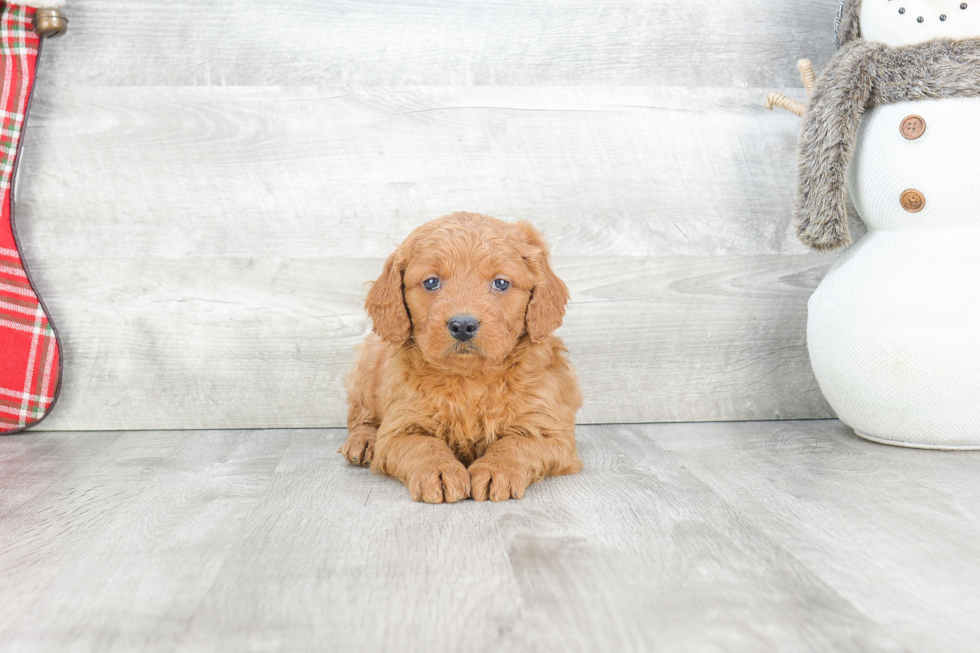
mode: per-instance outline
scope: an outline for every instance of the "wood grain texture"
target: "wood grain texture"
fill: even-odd
[[[804,55],[821,65],[832,55],[836,1],[784,2],[773,0],[561,0],[292,0],[263,6],[247,0],[191,2],[187,0],[86,0],[70,5],[71,37],[48,47],[47,79],[58,85],[202,85],[295,86],[318,85],[510,85],[529,86],[588,85],[724,87],[801,86],[794,63]]]
[[[344,424],[342,384],[353,346],[368,328],[360,305],[365,282],[377,276],[377,262],[418,224],[455,210],[473,210],[509,220],[529,219],[546,234],[575,295],[564,334],[586,387],[585,423],[829,417],[810,370],[803,340],[806,298],[835,257],[809,254],[791,232],[797,117],[763,111],[764,92],[776,86],[802,99],[794,63],[799,54],[811,54],[818,65],[830,55],[834,3],[603,0],[599,2],[294,1],[276,9],[262,4],[91,0],[71,6],[72,34],[46,47],[16,192],[19,230],[24,252],[65,341],[65,390],[47,429],[324,427]]]
[[[36,98],[18,192],[21,232],[26,247],[48,257],[128,257],[137,252],[148,257],[273,256],[320,257],[387,256],[392,247],[420,223],[456,210],[472,210],[508,220],[528,219],[538,225],[561,256],[618,256],[807,253],[791,229],[798,117],[764,111],[761,91],[732,89],[510,88],[442,88],[397,89],[105,88],[44,89]]]
[[[412,503],[401,484],[346,465],[335,451],[345,431],[177,432],[40,434],[0,439],[0,475],[21,499],[0,509],[0,644],[5,650],[168,651],[346,650],[458,651],[721,650],[784,651],[972,651],[980,634],[976,620],[980,487],[974,472],[979,454],[899,450],[860,441],[837,421],[588,427],[578,430],[585,471],[534,485],[522,502],[433,506]],[[30,458],[62,461],[57,467],[24,463]]]
[[[109,259],[40,269],[51,310],[60,321],[68,366],[60,407],[44,424],[49,429],[182,428],[343,426],[346,422],[344,380],[355,346],[370,327],[363,308],[364,282],[379,275],[382,259],[259,259],[210,259],[200,262],[165,259]],[[737,416],[760,418],[809,418],[830,416],[810,370],[805,345],[805,302],[834,256],[672,257],[558,259],[555,266],[571,287],[572,301],[561,331],[585,389],[585,405],[577,418],[586,423],[721,420]]]
[[[713,490],[735,513],[755,515],[760,531],[799,560],[847,602],[861,606],[862,613],[892,634],[901,633],[904,646],[913,651],[970,650],[980,638],[980,624],[967,616],[980,610],[980,538],[980,484],[976,483],[977,453],[962,457],[951,451],[922,455],[921,451],[871,444],[852,435],[849,429],[836,421],[765,425],[735,424],[711,429],[707,439],[704,430],[683,426],[670,430],[641,427],[636,432],[649,436]],[[883,650],[876,644],[867,650]]]

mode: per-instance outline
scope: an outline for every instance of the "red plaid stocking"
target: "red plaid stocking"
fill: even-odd
[[[60,387],[61,365],[58,337],[34,289],[19,252],[13,228],[12,189],[20,143],[34,82],[40,41],[33,29],[34,8],[0,3],[0,110],[2,114],[2,132],[0,136],[0,201],[3,207],[0,222],[0,434],[14,432],[36,425],[51,409]]]

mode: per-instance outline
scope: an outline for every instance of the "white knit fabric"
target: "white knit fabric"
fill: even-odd
[[[25,6],[36,8],[58,8],[67,7],[67,0],[32,0],[28,1],[9,2],[5,4]]]
[[[851,195],[870,232],[832,268],[809,302],[808,338],[811,360],[821,388],[840,418],[866,438],[909,446],[980,448],[980,123],[980,99],[947,99],[881,106],[870,111],[864,119],[850,173]],[[926,133],[915,141],[906,140],[898,129],[905,117],[915,114],[926,120]],[[907,189],[919,189],[927,199],[925,209],[912,215],[901,208],[898,197]]]

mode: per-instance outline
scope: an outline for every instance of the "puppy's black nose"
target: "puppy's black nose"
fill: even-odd
[[[479,329],[480,323],[477,319],[471,316],[461,315],[450,319],[447,326],[452,337],[461,342],[467,341],[473,338]]]

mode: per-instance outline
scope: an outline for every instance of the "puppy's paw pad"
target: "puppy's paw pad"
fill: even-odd
[[[355,435],[349,437],[339,451],[350,464],[361,466],[369,466],[373,460],[374,452],[375,438]]]
[[[465,467],[457,462],[431,466],[417,472],[409,478],[407,485],[413,500],[429,503],[451,503],[470,497],[470,477]]]
[[[472,489],[472,498],[478,501],[492,500],[496,502],[511,499],[522,499],[528,485],[526,472],[517,466],[506,465],[494,462],[485,462],[477,461],[470,466],[469,471]]]

